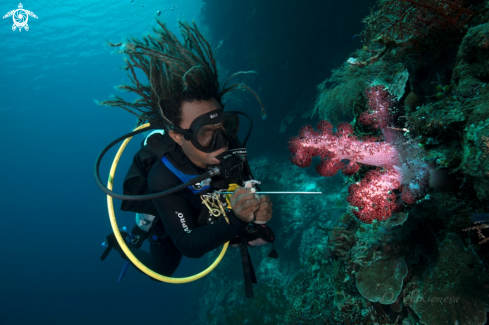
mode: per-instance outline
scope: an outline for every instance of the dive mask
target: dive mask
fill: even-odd
[[[227,113],[220,109],[215,110],[201,115],[194,120],[188,129],[183,129],[177,126],[173,125],[172,128],[177,133],[182,134],[187,141],[191,141],[194,146],[199,150],[206,153],[211,153],[227,146],[229,140],[236,138],[239,128],[239,119],[236,113]]]

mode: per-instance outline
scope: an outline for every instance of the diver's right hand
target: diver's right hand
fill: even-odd
[[[254,218],[254,213],[259,207],[259,201],[256,196],[254,188],[238,187],[233,193],[230,199],[232,209],[235,215],[241,220],[245,222],[251,222]]]

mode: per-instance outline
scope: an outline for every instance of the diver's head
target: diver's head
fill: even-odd
[[[241,83],[230,83],[231,78],[241,74],[255,73],[252,71],[242,71],[232,74],[220,88],[218,75],[217,62],[214,56],[220,45],[215,49],[207,42],[195,24],[191,25],[180,21],[181,32],[184,42],[180,41],[165,24],[159,23],[161,29],[155,31],[156,35],[147,35],[141,40],[132,38],[127,41],[131,46],[124,47],[124,53],[130,58],[125,60],[126,64],[125,70],[130,71],[130,77],[133,85],[121,85],[120,88],[135,93],[141,97],[134,102],[129,102],[119,97],[100,103],[104,105],[121,107],[137,116],[139,125],[148,122],[163,128],[182,147],[184,151],[195,164],[202,167],[217,163],[213,158],[224,150],[225,130],[233,127],[235,123],[233,118],[223,117],[222,124],[222,132],[217,129],[210,133],[217,135],[215,143],[209,146],[213,151],[196,147],[189,137],[189,132],[182,132],[177,128],[194,132],[192,122],[202,115],[218,109],[223,114],[231,115],[222,111],[223,107],[222,99],[225,94],[238,90],[249,90],[258,101],[265,117],[265,110],[257,94],[246,85]],[[138,81],[136,74],[136,69],[141,69],[149,81],[149,86]],[[206,123],[203,118],[195,122],[199,124]],[[109,44],[114,47],[121,44]]]
[[[186,101],[182,103],[181,112],[181,121],[180,125],[173,125],[169,134],[176,143],[181,146],[183,151],[195,165],[204,168],[208,165],[216,165],[220,161],[214,157],[228,150],[228,146],[229,140],[233,139],[237,133],[239,125],[239,121],[236,114],[224,112],[220,104],[213,98],[207,100],[191,101]]]

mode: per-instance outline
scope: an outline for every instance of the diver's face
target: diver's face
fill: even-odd
[[[170,129],[169,134],[175,142],[181,146],[183,151],[193,163],[199,167],[204,168],[208,165],[214,165],[220,162],[214,157],[228,150],[228,146],[211,153],[205,153],[195,148],[195,146],[189,141],[185,140],[184,136]],[[182,107],[182,121],[179,128],[188,129],[194,120],[199,116],[217,109],[222,109],[218,102],[213,97],[212,99],[204,101],[183,102]]]

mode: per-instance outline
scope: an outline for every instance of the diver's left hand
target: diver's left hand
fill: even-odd
[[[273,208],[272,210],[273,203],[271,203],[270,198],[268,195],[263,195],[259,196],[259,205],[258,209],[254,212],[254,218],[252,222],[256,224],[264,224],[269,221],[272,217]]]

